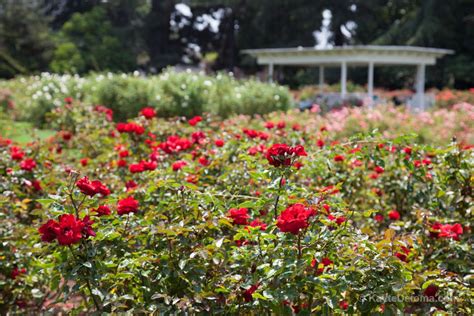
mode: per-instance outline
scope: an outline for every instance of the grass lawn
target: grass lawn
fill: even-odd
[[[0,129],[2,137],[11,139],[16,142],[23,144],[39,139],[44,139],[54,135],[56,132],[53,130],[43,130],[35,128],[31,123],[25,122],[2,121],[0,123],[1,124]]]

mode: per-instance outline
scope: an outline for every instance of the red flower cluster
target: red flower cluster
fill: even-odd
[[[266,157],[270,165],[277,167],[284,166],[291,166],[293,163],[295,158],[299,156],[307,156],[304,147],[300,145],[294,146],[296,147],[291,147],[286,144],[274,144],[268,149],[266,153]]]
[[[138,211],[139,203],[139,202],[132,197],[128,197],[124,199],[123,199],[118,202],[118,206],[117,211],[118,215],[122,215],[131,213],[135,213]]]
[[[51,220],[41,226],[38,230],[41,236],[42,241],[51,242],[57,239],[58,243],[61,245],[70,245],[79,242],[82,238],[86,238],[90,236],[96,236],[91,226],[93,223],[89,218],[89,216],[85,216],[82,220],[71,214],[64,214],[59,217],[59,221]]]
[[[179,138],[181,137],[174,135],[176,136],[169,136],[166,141],[159,144],[159,148],[165,152],[165,153],[170,154],[177,153],[186,150],[190,148],[192,144],[190,140],[186,138]]]
[[[248,224],[248,220],[250,217],[248,213],[248,209],[246,208],[238,208],[240,209],[231,208],[228,212],[227,216],[233,220],[233,224],[238,225],[246,225]]]
[[[279,215],[277,219],[277,225],[279,229],[283,232],[289,232],[295,235],[299,233],[301,229],[308,227],[309,223],[308,221],[310,217],[315,215],[317,213],[311,208],[307,208],[302,204],[298,203],[290,206]]]
[[[147,171],[152,171],[156,169],[157,167],[157,163],[154,161],[146,161],[142,160],[142,161],[136,164],[131,164],[129,167],[130,172],[135,173],[137,173]]]
[[[151,118],[155,117],[156,113],[154,109],[155,108],[149,107],[144,107],[139,113],[147,119],[153,119]]]
[[[128,123],[117,123],[116,127],[119,132],[122,133],[133,133],[137,135],[141,135],[145,132],[145,128],[142,126],[136,123],[132,122]]]
[[[100,194],[103,196],[107,196],[111,193],[109,189],[103,184],[98,180],[90,181],[87,176],[85,176],[76,182],[76,186],[80,189],[81,193],[82,193],[91,197],[95,195],[96,194]]]
[[[94,109],[96,112],[103,113],[105,114],[106,118],[108,121],[112,121],[113,115],[113,110],[109,108],[102,105],[96,105]]]
[[[13,145],[10,149],[10,151],[11,159],[14,160],[21,161],[23,158],[25,154],[20,147],[14,146]]]
[[[431,226],[431,230],[430,234],[432,237],[439,238],[451,238],[455,240],[459,240],[459,236],[463,234],[463,228],[459,223],[453,224],[442,224],[438,222],[436,222]]]

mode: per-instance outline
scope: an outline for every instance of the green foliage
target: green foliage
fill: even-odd
[[[180,116],[189,117],[207,112],[225,117],[235,114],[262,114],[277,110],[287,110],[291,105],[292,100],[287,88],[280,86],[263,83],[253,80],[236,80],[231,75],[221,74],[214,77],[201,74],[185,72],[180,74],[169,69],[158,76],[141,77],[137,75],[113,74],[93,74],[86,77],[44,74],[38,77],[24,78],[8,82],[4,82],[4,86],[12,90],[12,98],[18,105],[19,116],[41,127],[46,121],[46,114],[54,108],[62,106],[66,97],[70,97],[92,104],[102,104],[114,110],[116,120],[124,120],[136,115],[140,109],[146,106],[154,106],[161,117]]]
[[[0,195],[0,309],[12,314],[57,313],[85,314],[98,313],[217,314],[302,314],[327,315],[338,314],[373,315],[412,313],[472,314],[472,222],[472,172],[474,165],[472,149],[456,142],[442,146],[418,145],[413,136],[394,136],[395,132],[382,134],[375,131],[343,137],[338,127],[345,122],[354,126],[354,121],[335,116],[328,122],[319,117],[293,111],[254,118],[241,115],[222,120],[207,116],[195,127],[182,120],[138,117],[130,121],[144,127],[144,134],[117,133],[115,124],[91,106],[75,101],[69,106],[56,108],[51,115],[51,125],[62,129],[54,139],[21,148],[26,157],[35,159],[38,165],[31,171],[21,170],[20,162],[12,159],[13,146],[0,139],[0,188],[5,194]],[[87,215],[92,217],[94,235],[67,246],[41,241],[38,228],[49,220],[57,220],[61,214],[73,214],[82,219]],[[279,168],[269,165],[264,153],[254,153],[249,149],[276,143],[303,144],[308,156],[291,157],[303,165]],[[289,205],[301,202],[317,211],[308,221],[308,227],[295,234],[281,232],[276,219]],[[113,192],[105,197],[83,195],[75,182],[83,176],[102,182]],[[229,216],[229,208],[247,208],[251,220],[258,218],[267,225],[266,229],[235,224]],[[434,222],[460,224],[464,230],[456,238],[434,237]],[[188,140],[192,147],[169,154],[159,148],[170,136],[176,134]],[[120,158],[129,165],[150,160],[153,154],[158,164],[155,170],[135,173],[117,165]],[[138,212],[120,216],[117,212],[118,201],[131,196],[139,202]],[[100,216],[93,210],[100,205],[110,205],[111,214]],[[426,289],[431,285],[438,289],[431,301],[418,301],[427,298]],[[269,139],[247,136],[246,129],[268,134]],[[408,113],[390,117],[404,125]],[[206,138],[192,144],[193,135],[201,131]],[[400,219],[391,219],[387,216],[392,209],[398,209]],[[274,128],[263,127],[267,121],[286,123]],[[183,160],[188,165],[173,171],[173,163]],[[137,187],[124,189],[130,179],[137,183]],[[42,190],[36,189],[29,183],[40,180]],[[207,157],[211,163],[202,165],[200,157]],[[217,138],[224,141],[222,148],[214,144]],[[405,247],[408,251],[406,259],[399,255]],[[361,112],[354,112],[352,117],[361,119]],[[462,113],[472,113],[473,108],[464,108]],[[316,145],[317,140],[324,140],[325,146]],[[375,220],[375,214],[383,215],[382,220]],[[124,150],[129,152],[125,157],[118,153]],[[343,156],[343,160],[334,160],[335,155]],[[254,292],[246,292],[253,285]]]
[[[101,7],[96,7],[92,10],[85,13],[75,13],[62,27],[58,35],[59,43],[54,53],[50,68],[55,72],[82,73],[89,70],[102,71],[106,70],[125,71],[131,70],[134,64],[132,55],[129,46],[125,45],[114,33],[111,23],[108,19],[105,9]]]

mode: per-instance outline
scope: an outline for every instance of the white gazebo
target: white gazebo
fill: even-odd
[[[416,78],[416,106],[422,111],[425,107],[425,69],[427,65],[435,65],[436,59],[445,55],[454,53],[454,51],[445,49],[407,46],[387,46],[365,45],[358,45],[356,46],[341,46],[324,49],[319,49],[312,47],[257,49],[253,49],[243,50],[243,53],[249,54],[257,59],[257,64],[268,66],[268,75],[269,81],[273,80],[274,65],[299,66],[319,66],[319,83],[321,90],[324,84],[324,68],[329,67],[340,66],[341,70],[340,83],[341,81],[341,97],[344,98],[347,93],[346,87],[347,77],[347,65],[357,66],[368,65],[368,87],[367,91],[369,99],[373,100],[373,87],[374,69],[375,65],[412,65],[417,67]]]

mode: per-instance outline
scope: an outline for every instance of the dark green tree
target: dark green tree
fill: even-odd
[[[18,74],[26,74],[39,71],[47,70],[47,66],[53,49],[53,45],[48,27],[47,18],[42,12],[40,2],[34,1],[2,0],[0,3],[0,77],[10,78]]]

